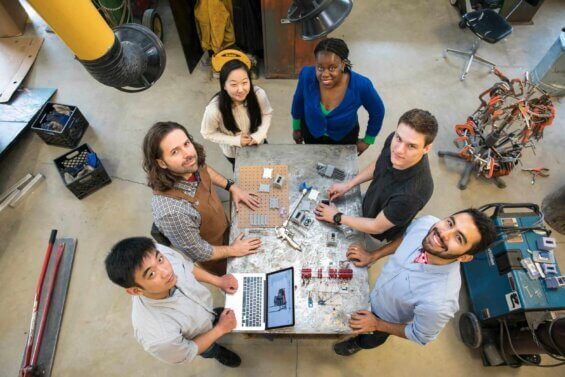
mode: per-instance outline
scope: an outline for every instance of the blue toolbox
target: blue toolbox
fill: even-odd
[[[469,297],[470,312],[462,314],[459,325],[463,342],[473,348],[481,348],[483,352],[483,361],[485,365],[503,365],[518,366],[524,364],[540,364],[540,353],[562,357],[565,348],[562,334],[565,328],[565,306],[565,280],[554,257],[556,244],[543,222],[543,216],[537,205],[528,203],[492,203],[479,208],[486,213],[492,212],[491,217],[497,228],[497,239],[488,249],[475,255],[472,261],[461,264]],[[531,345],[517,344],[518,337],[523,344],[523,338],[531,338],[531,343],[547,338],[548,346],[535,348]],[[558,345],[555,341],[555,337],[559,337]],[[538,330],[545,333],[536,335]]]

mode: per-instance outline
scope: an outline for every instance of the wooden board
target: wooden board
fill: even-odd
[[[20,85],[30,69],[36,58],[43,42],[43,38],[33,37],[18,37],[10,38],[0,39],[0,67],[3,67],[0,70],[0,103],[5,103],[9,101],[13,94]]]
[[[264,165],[262,166],[244,166],[240,167],[239,178],[238,185],[246,191],[254,193],[258,195],[261,203],[260,208],[255,211],[251,211],[246,205],[240,206],[238,217],[238,226],[240,229],[251,228],[270,228],[282,225],[286,217],[281,217],[278,209],[269,209],[270,198],[275,196],[278,200],[279,208],[284,208],[288,211],[289,196],[288,195],[288,165]],[[263,214],[268,216],[267,224],[262,226],[254,225],[250,224],[250,214]],[[283,188],[276,188],[272,183],[277,175],[284,176]],[[260,184],[267,184],[271,187],[269,193],[258,192]],[[263,172],[265,168],[272,169],[272,178],[263,178]]]

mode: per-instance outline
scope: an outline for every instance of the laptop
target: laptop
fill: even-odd
[[[237,326],[233,331],[259,331],[294,326],[295,322],[294,297],[294,270],[292,266],[278,271],[267,273],[233,273],[238,282],[238,291],[233,294],[226,294],[225,307],[233,310],[237,320]]]

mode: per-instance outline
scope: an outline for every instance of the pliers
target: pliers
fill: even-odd
[[[535,168],[530,168],[522,169],[522,171],[525,171],[531,174],[532,176],[531,184],[533,185],[537,176],[544,177],[548,177],[549,175],[549,170],[548,168],[540,167],[533,167]]]

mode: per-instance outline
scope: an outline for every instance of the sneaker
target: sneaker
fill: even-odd
[[[219,362],[224,365],[228,367],[237,367],[241,364],[241,360],[239,356],[235,353],[229,350],[222,346],[219,346],[220,349],[217,356],[215,358]]]
[[[350,356],[356,353],[361,350],[363,349],[357,345],[354,339],[355,338],[352,338],[345,341],[334,344],[334,350],[336,354],[343,356]]]

